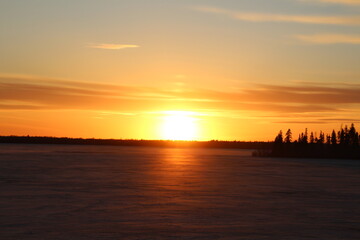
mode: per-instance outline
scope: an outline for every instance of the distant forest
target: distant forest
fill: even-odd
[[[271,149],[272,143],[270,142],[256,142],[234,141],[220,141],[216,140],[208,141],[201,141],[157,140],[147,140],[125,139],[104,139],[86,138],[88,139],[80,138],[70,138],[46,137],[24,136],[0,136],[0,143],[34,144],[51,144],[74,145],[100,145],[123,146],[132,146],[155,147],[189,147],[218,148],[241,149]]]
[[[333,130],[331,134],[325,134],[324,132],[320,131],[318,135],[311,131],[310,134],[306,128],[304,132],[300,133],[297,139],[293,141],[292,130],[288,129],[284,136],[281,130],[275,138],[271,151],[266,150],[259,150],[253,153],[256,156],[285,157],[321,158],[345,158],[360,159],[360,148],[359,143],[360,141],[359,134],[356,130],[354,124],[349,127],[347,126],[343,127],[338,131]]]

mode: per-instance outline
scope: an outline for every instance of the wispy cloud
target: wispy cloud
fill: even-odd
[[[360,5],[360,1],[358,0],[301,0],[300,1],[312,2],[316,2],[329,3],[336,4],[353,5]]]
[[[360,35],[352,35],[332,34],[317,34],[313,35],[299,35],[293,36],[297,39],[304,42],[316,44],[360,44]]]
[[[360,16],[332,16],[310,15],[299,15],[277,14],[260,13],[252,12],[241,12],[228,10],[219,8],[209,7],[197,7],[196,10],[209,13],[218,14],[224,15],[237,20],[252,22],[287,22],[291,23],[314,24],[342,25],[360,25]]]
[[[140,47],[139,45],[127,44],[108,44],[104,43],[102,44],[88,44],[87,47],[92,48],[102,49],[113,50],[117,50],[129,48],[136,48]]]
[[[245,111],[255,113],[269,113],[289,115],[313,113],[311,114],[329,114],[336,118],[340,114],[357,112],[360,104],[360,85],[347,85],[340,88],[336,86],[302,85],[282,86],[278,85],[256,85],[251,88],[245,88],[240,91],[230,92],[202,89],[197,89],[184,87],[181,92],[175,89],[140,87],[124,86],[112,84],[108,84],[59,80],[29,77],[0,77],[0,111],[19,110],[35,111],[40,110],[90,110],[106,112],[135,113],[161,110],[176,106],[181,106],[193,111],[232,112],[240,112]],[[294,116],[293,120],[300,119]]]

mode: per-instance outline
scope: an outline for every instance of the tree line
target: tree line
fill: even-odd
[[[272,150],[268,155],[270,156],[283,157],[294,157],[339,158],[360,158],[360,149],[359,144],[360,140],[359,135],[353,123],[349,126],[342,127],[336,132],[334,129],[330,134],[326,134],[320,130],[319,134],[312,132],[309,133],[307,129],[303,132],[299,134],[297,139],[293,141],[293,137],[291,129],[288,129],[284,135],[281,130],[275,138]]]
[[[206,141],[193,141],[159,140],[149,140],[127,139],[106,139],[84,138],[51,137],[22,136],[0,136],[0,143],[31,144],[50,144],[73,145],[100,145],[123,146],[132,146],[155,147],[188,147],[211,148],[218,148],[241,149],[254,149],[271,148],[271,143],[257,142],[235,141],[220,141],[216,140]]]

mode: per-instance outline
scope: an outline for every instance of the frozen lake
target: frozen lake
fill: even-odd
[[[320,239],[324,240],[339,239],[360,239],[360,161],[348,160],[331,160],[256,158],[251,157],[251,151],[243,150],[160,148],[97,146],[29,145],[16,145],[0,144],[0,240],[41,239],[61,240],[118,239],[223,239]]]

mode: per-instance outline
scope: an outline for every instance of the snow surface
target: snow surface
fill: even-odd
[[[257,158],[250,157],[252,151],[240,150],[96,146],[34,145],[20,145],[0,144],[0,240],[41,239],[69,240],[108,239],[249,239],[360,239],[360,161],[344,160]]]

